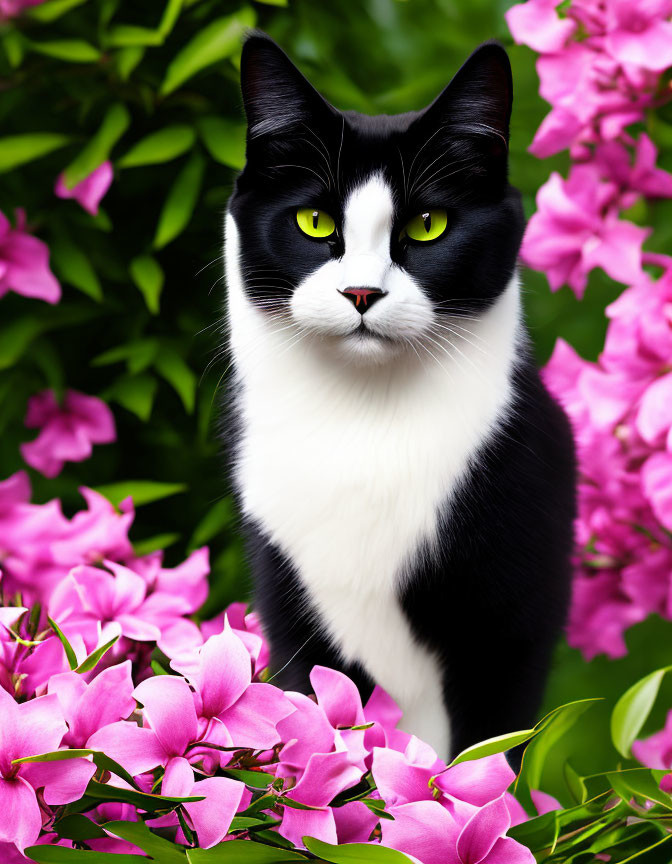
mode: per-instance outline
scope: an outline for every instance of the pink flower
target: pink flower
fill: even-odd
[[[83,679],[81,675],[75,672],[69,672],[53,675],[49,678],[48,692],[56,694],[69,730],[61,742],[72,749],[85,748],[89,739],[96,731],[104,726],[129,716],[135,708],[135,701],[132,695],[131,664],[129,660],[124,663],[104,669],[88,685]]]
[[[383,820],[381,824],[383,845],[396,849],[412,856],[423,864],[534,864],[534,856],[528,848],[505,836],[511,824],[511,816],[504,794],[480,808],[457,800],[451,801],[444,807],[440,802],[430,800],[416,801],[390,808],[394,821]]]
[[[518,4],[510,8],[504,15],[514,40],[519,44],[526,44],[535,51],[548,53],[560,51],[576,30],[576,23],[570,19],[560,19],[555,10],[562,0],[528,0],[528,2]]]
[[[328,805],[341,792],[357,784],[364,773],[353,765],[346,750],[329,753],[315,753],[311,755],[299,782],[285,794],[289,798],[315,809],[297,809],[285,806],[279,833],[297,846],[303,847],[303,836],[310,836],[331,843],[338,843],[337,828],[333,810]]]
[[[26,9],[41,4],[45,0],[0,0],[0,22],[18,16]]]
[[[67,729],[56,695],[48,695],[18,705],[4,690],[0,689],[0,715],[2,719],[0,726],[0,812],[4,813],[0,825],[0,842],[14,843],[20,851],[37,840],[42,824],[42,818],[35,790],[42,788],[45,802],[50,805],[64,804],[80,799],[95,769],[93,763],[81,758],[57,762],[12,764],[12,760],[57,750]]]
[[[116,438],[114,419],[109,407],[100,399],[71,390],[67,391],[61,407],[57,402],[53,391],[48,390],[30,398],[25,423],[27,427],[42,429],[36,440],[21,445],[21,453],[27,463],[48,477],[53,477],[60,473],[65,461],[81,461],[91,456],[93,443],[112,443]]]
[[[208,849],[224,839],[245,794],[245,784],[232,779],[221,777],[209,777],[195,782],[192,767],[186,759],[179,757],[172,759],[166,769],[162,782],[161,790],[163,795],[175,797],[191,797],[204,796],[204,801],[190,802],[183,805],[197,834],[200,848]]]
[[[25,215],[21,209],[16,211],[16,227],[12,228],[7,218],[0,211],[0,298],[11,290],[26,297],[41,299],[51,303],[57,303],[61,297],[61,287],[48,266],[49,250],[44,242],[26,232]],[[0,6],[0,18],[3,11]]]
[[[109,189],[113,179],[113,170],[112,165],[109,161],[105,161],[72,188],[68,188],[65,182],[64,174],[60,174],[57,179],[54,191],[56,196],[63,199],[75,199],[86,211],[95,216],[98,212],[100,202]]]
[[[664,728],[645,739],[636,740],[632,746],[632,753],[637,760],[648,768],[661,770],[672,768],[672,710],[667,716]]]
[[[221,746],[249,747],[264,750],[281,742],[277,724],[295,710],[282,691],[270,684],[252,682],[252,669],[250,655],[242,641],[227,624],[223,632],[210,637],[196,653],[195,662],[184,663],[173,660],[171,665],[186,676],[193,688],[198,716],[208,724],[208,740]]]
[[[623,282],[634,281],[641,277],[641,246],[649,231],[617,218],[616,212],[609,205],[613,199],[614,187],[601,181],[593,165],[579,165],[573,167],[566,182],[555,171],[537,195],[537,211],[530,221],[524,238],[521,254],[527,265],[546,272],[552,290],[557,290],[566,282],[580,298],[585,290],[589,271],[598,265],[613,278]]]
[[[103,628],[100,638],[105,641],[121,634],[131,640],[156,642],[161,636],[161,626],[182,614],[183,604],[180,597],[164,592],[149,593],[145,581],[137,573],[122,565],[106,560],[106,570],[84,565],[76,567],[59,584],[53,592],[49,608],[51,616],[58,622],[95,632],[99,626]]]
[[[604,43],[605,49],[622,64],[629,64],[657,72],[662,72],[672,64],[672,23],[668,20],[672,14],[672,3],[668,0],[612,0],[606,5],[608,33]]]

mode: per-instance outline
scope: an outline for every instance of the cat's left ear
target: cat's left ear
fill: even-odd
[[[513,97],[512,73],[508,55],[498,42],[488,42],[476,49],[459,70],[445,89],[425,110],[419,119],[413,125],[426,135],[438,129],[437,139],[446,138],[469,140],[488,162],[501,163],[505,169],[508,151],[509,129]]]
[[[336,115],[335,111],[307,80],[280,47],[264,33],[257,31],[248,37],[243,47],[241,59],[241,86],[244,106],[248,122],[248,141],[266,137],[286,137],[304,125],[313,126],[329,120]]]

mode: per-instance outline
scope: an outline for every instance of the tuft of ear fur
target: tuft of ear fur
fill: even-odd
[[[471,161],[472,173],[491,176],[498,174],[505,176],[508,150],[509,128],[513,97],[512,73],[508,55],[500,43],[486,42],[472,53],[445,88],[414,123],[411,131],[419,136],[420,140],[434,139],[434,146],[441,147],[446,140],[451,142],[451,150]]]
[[[244,106],[248,122],[248,141],[264,136],[284,135],[301,125],[334,116],[335,111],[312,86],[278,45],[268,35],[255,30],[247,39],[243,47],[241,59],[241,86]]]

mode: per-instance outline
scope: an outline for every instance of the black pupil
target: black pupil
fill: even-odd
[[[430,233],[431,223],[431,213],[427,212],[422,214],[422,218],[424,226],[426,233]]]
[[[313,229],[317,230],[319,218],[319,211],[314,211],[312,215]]]

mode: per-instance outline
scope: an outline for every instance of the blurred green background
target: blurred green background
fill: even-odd
[[[189,549],[208,542],[212,555],[212,591],[206,615],[247,596],[249,585],[216,428],[219,402],[228,377],[221,322],[223,295],[221,251],[222,216],[242,154],[244,129],[237,79],[240,34],[253,23],[272,34],[326,97],[340,108],[389,113],[417,108],[431,100],[478,43],[496,36],[509,48],[514,72],[515,98],[511,140],[511,178],[523,193],[527,215],[533,212],[536,192],[552,170],[567,171],[567,155],[539,162],[526,150],[548,107],[540,98],[532,51],[512,44],[503,16],[509,3],[498,0],[294,0],[243,4],[229,0],[51,0],[0,28],[0,210],[9,215],[16,206],[25,207],[31,228],[51,246],[53,267],[65,290],[57,307],[11,294],[0,300],[0,478],[23,467],[18,445],[35,434],[22,428],[28,396],[46,387],[68,387],[104,397],[113,406],[118,428],[117,444],[96,447],[91,461],[68,465],[61,476],[49,481],[31,471],[37,501],[61,496],[67,513],[81,507],[77,486],[103,486],[117,500],[129,490],[142,502],[132,534],[140,552],[165,547],[169,563],[180,561]],[[605,704],[584,716],[581,734],[557,745],[558,761],[570,747],[570,761],[580,774],[612,766],[618,761],[608,739],[608,706],[629,684],[655,667],[672,662],[672,624],[651,620],[631,631],[629,657],[615,663],[601,658],[588,665],[564,644],[559,648],[547,699],[548,707],[586,696],[606,696]],[[622,289],[601,273],[594,273],[584,301],[579,303],[567,288],[552,295],[542,274],[524,272],[528,319],[540,362],[546,361],[558,335],[572,343],[585,358],[597,358],[606,330],[605,307]],[[53,196],[55,176],[70,165],[72,171],[103,152],[115,165],[115,179],[97,217],[90,217],[76,203]],[[650,248],[662,248],[670,236],[669,201],[650,208],[642,205],[632,218],[659,226]],[[37,141],[43,133],[58,133],[40,157],[12,146],[11,135],[30,135]],[[110,136],[100,132],[112,109],[127,120]],[[547,779],[548,791],[560,790],[552,769]],[[662,724],[662,709],[652,717],[651,729]],[[145,481],[175,485],[151,488]],[[159,131],[139,149],[134,145]]]

